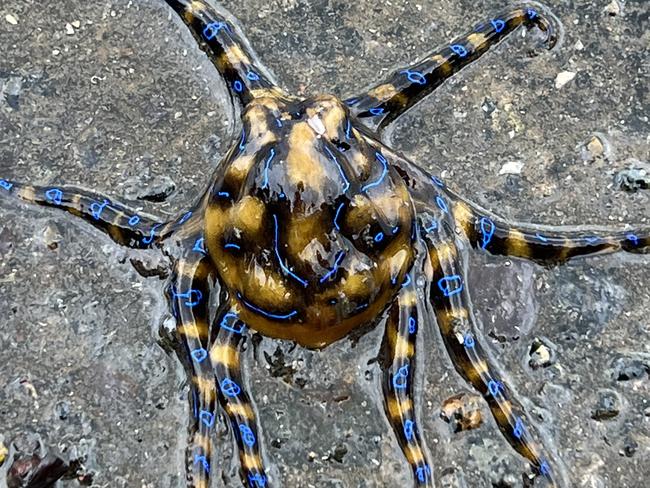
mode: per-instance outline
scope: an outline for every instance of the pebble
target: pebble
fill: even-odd
[[[630,458],[634,456],[638,449],[639,445],[634,439],[629,436],[625,438],[623,448],[620,452],[620,454],[626,457]]]
[[[449,423],[454,433],[475,429],[481,426],[483,421],[481,407],[481,398],[475,395],[463,393],[449,398],[444,401],[441,410],[440,416],[445,422]]]
[[[587,150],[595,157],[601,156],[604,152],[604,148],[603,144],[598,136],[594,136],[587,144]]]
[[[555,359],[551,345],[544,339],[535,338],[529,351],[529,366],[533,369],[545,368],[553,364]]]
[[[556,89],[560,89],[575,78],[576,74],[575,72],[567,71],[562,71],[556,76],[555,85]]]
[[[42,236],[44,242],[48,248],[53,251],[57,249],[62,239],[63,239],[61,233],[58,228],[55,224],[48,224],[44,230]]]
[[[626,381],[643,379],[650,376],[650,366],[641,360],[621,357],[615,360],[612,368],[613,372],[613,376],[616,381]]]
[[[517,174],[521,174],[522,170],[524,166],[524,163],[519,161],[511,161],[513,162],[508,162],[503,165],[499,171],[498,175]]]
[[[11,14],[7,14],[5,17],[6,22],[7,22],[12,25],[16,25],[18,24],[18,20],[15,16]]]
[[[598,394],[598,400],[596,406],[592,411],[591,418],[598,421],[609,420],[619,415],[621,407],[621,401],[617,393],[611,390],[601,390]]]
[[[66,23],[65,27],[65,31],[67,35],[74,35],[75,33],[74,27],[70,23]]]
[[[616,16],[620,14],[621,12],[621,6],[617,0],[613,0],[605,7],[604,11],[609,15],[612,16]]]
[[[640,161],[633,160],[630,164],[629,168],[619,171],[614,177],[614,184],[620,189],[629,192],[635,192],[639,190],[645,190],[650,189],[650,164],[640,162]]]

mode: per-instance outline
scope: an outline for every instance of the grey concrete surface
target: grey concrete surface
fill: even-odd
[[[141,278],[128,263],[131,255],[85,225],[60,214],[0,201],[0,442],[28,447],[36,441],[80,463],[80,479],[60,481],[60,487],[180,487],[182,477],[186,387],[181,366],[157,342],[157,330],[165,315],[161,280]],[[232,140],[234,120],[219,78],[162,0],[63,1],[2,0],[0,10],[0,176],[36,183],[75,184],[133,198],[143,187],[174,187],[168,202],[147,209],[172,213],[188,205]],[[609,1],[550,0],[548,4],[565,26],[563,44],[553,52],[527,59],[532,40],[516,36],[441,89],[396,126],[392,144],[425,166],[437,169],[461,193],[509,218],[553,224],[649,225],[650,192],[623,192],[613,182],[617,172],[650,160],[649,83],[650,8],[645,0],[625,1],[616,16]],[[480,256],[473,258],[471,285],[490,351],[549,436],[575,487],[644,488],[650,478],[650,298],[649,257],[619,255],[594,258],[551,269],[516,260]],[[246,353],[273,471],[287,487],[409,487],[409,472],[381,414],[376,354],[382,335],[377,329],[354,343],[344,340],[321,352],[309,352],[266,338]],[[390,69],[418,57],[508,4],[495,0],[387,1],[365,0],[230,0],[222,2],[241,22],[257,52],[286,88],[303,95],[325,92],[348,96]],[[469,390],[454,372],[435,330],[429,329],[422,344],[421,416],[439,485],[459,487],[524,487],[527,468],[501,437],[484,406],[485,424],[475,430],[454,435],[438,415],[444,398]],[[214,486],[239,486],[231,445],[223,429],[218,434],[220,465]],[[550,345],[553,365],[532,370],[528,352],[536,337]],[[520,175],[499,175],[503,164],[523,162]],[[577,74],[567,85],[556,89],[556,76],[565,70]]]

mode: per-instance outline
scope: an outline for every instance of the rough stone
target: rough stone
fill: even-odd
[[[141,278],[130,264],[131,255],[80,222],[45,210],[0,201],[0,432],[7,447],[22,433],[38,431],[45,446],[58,448],[66,461],[83,460],[82,479],[90,473],[95,486],[183,488],[187,388],[181,364],[156,342],[166,314],[162,280]],[[147,212],[175,215],[190,205],[238,133],[228,98],[214,69],[162,0],[34,2],[3,0],[1,16],[13,15],[18,23],[3,21],[0,30],[0,176],[36,183],[67,184],[99,189],[119,199],[132,178],[144,187],[157,178],[171,177],[177,189],[163,202],[140,201]],[[566,225],[649,226],[650,192],[640,188],[634,193],[615,190],[611,178],[634,160],[648,159],[647,8],[644,2],[626,2],[623,15],[604,15],[605,2],[553,2],[554,13],[564,24],[564,43],[553,52],[527,56],[540,34],[515,35],[412,110],[390,133],[391,145],[443,177],[458,192],[510,220]],[[648,380],[615,382],[608,367],[617,356],[643,352],[648,336],[650,258],[646,256],[602,256],[548,269],[522,261],[472,253],[469,284],[488,349],[530,412],[545,411],[543,426],[568,470],[569,486],[639,488],[639,480],[649,479]],[[384,418],[377,356],[383,333],[377,328],[353,343],[344,340],[322,351],[284,350],[284,365],[300,364],[301,387],[269,374],[264,352],[272,357],[280,341],[264,339],[244,355],[274,474],[287,487],[410,486],[412,475]],[[289,91],[302,94],[332,93],[346,97],[492,16],[499,7],[491,0],[294,1],[224,0],[222,4],[237,16],[262,60]],[[419,399],[422,431],[432,455],[435,479],[451,466],[461,466],[467,487],[487,488],[502,479],[519,487],[531,468],[511,449],[488,417],[480,428],[454,435],[434,412],[441,401],[468,388],[453,368],[433,327],[423,327]],[[217,486],[242,487],[225,425],[215,433]],[[534,337],[549,337],[561,352],[558,366],[533,370],[527,366],[529,347]],[[625,410],[610,422],[590,419],[597,400],[592,394],[604,388],[625,396]],[[585,165],[580,148],[597,132],[607,135],[614,157]],[[53,252],[41,237],[49,222],[56,222],[62,236]],[[524,169],[515,181],[497,175],[507,161],[524,161]],[[620,456],[627,430],[639,432],[636,455]],[[555,77],[561,70],[579,73],[564,89],[555,90]],[[340,463],[321,459],[339,444],[349,450]],[[56,404],[67,400],[70,414],[61,420]],[[60,488],[78,488],[78,479],[67,479]],[[496,330],[502,341],[491,341],[488,332]],[[565,393],[540,396],[540,391]],[[66,23],[76,32],[67,36]]]
[[[450,425],[453,432],[458,432],[475,429],[481,426],[483,421],[481,408],[482,402],[482,398],[477,395],[472,395],[463,393],[449,398],[443,402],[441,410],[441,418]]]

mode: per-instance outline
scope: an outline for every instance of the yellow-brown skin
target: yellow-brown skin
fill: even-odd
[[[267,478],[255,410],[247,390],[240,355],[250,327],[266,336],[292,340],[310,348],[321,348],[357,329],[385,319],[382,382],[386,415],[413,474],[414,486],[432,488],[433,472],[423,438],[418,430],[414,395],[417,330],[434,322],[418,315],[428,299],[448,354],[459,374],[483,395],[504,437],[555,487],[556,477],[523,412],[473,334],[475,323],[465,280],[466,240],[477,249],[535,260],[548,265],[563,262],[575,256],[616,251],[649,252],[650,230],[599,234],[510,224],[463,200],[439,181],[380,142],[381,130],[458,71],[475,60],[520,25],[535,26],[546,32],[549,47],[555,40],[551,23],[531,4],[500,13],[418,63],[399,70],[373,88],[344,103],[334,96],[320,96],[304,100],[286,94],[268,78],[226,12],[202,0],[165,0],[189,28],[227,84],[242,109],[243,134],[220,165],[204,196],[187,212],[166,223],[139,213],[102,195],[75,188],[36,187],[0,179],[0,193],[45,206],[60,208],[97,226],[119,244],[140,249],[163,248],[172,263],[167,292],[174,318],[180,359],[187,365],[192,387],[186,475],[188,488],[208,488],[211,479],[212,439],[217,402],[230,420],[237,444],[243,484],[249,487],[268,488],[273,480]],[[416,285],[415,275],[421,272],[429,286]]]
[[[211,189],[205,214],[205,234],[207,250],[243,321],[267,336],[292,340],[306,347],[323,347],[346,335],[354,328],[376,320],[394,297],[414,259],[413,244],[414,208],[404,181],[381,161],[382,156],[351,124],[347,107],[335,97],[321,96],[304,102],[266,97],[254,100],[243,114],[243,144],[237,143],[219,170],[223,176]],[[278,220],[277,243],[275,225]]]

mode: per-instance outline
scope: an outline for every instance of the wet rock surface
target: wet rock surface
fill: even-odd
[[[22,435],[33,434],[68,463],[78,460],[79,472],[58,485],[77,488],[91,475],[94,487],[182,487],[187,389],[181,365],[156,342],[166,311],[159,277],[143,278],[129,264],[133,256],[93,230],[63,215],[0,201],[0,396],[0,451]],[[136,200],[146,211],[171,214],[188,206],[234,138],[233,114],[218,76],[162,1],[32,2],[5,0],[0,7],[0,176],[32,182],[81,185]],[[441,174],[454,189],[510,219],[559,224],[649,225],[650,194],[640,186],[635,192],[619,191],[613,178],[635,161],[648,161],[647,44],[650,27],[644,2],[556,2],[548,2],[565,27],[563,43],[555,52],[528,58],[532,40],[516,35],[417,107],[395,127],[391,143],[410,157]],[[650,300],[649,258],[638,256],[603,256],[548,270],[519,260],[473,255],[470,272],[473,301],[482,323],[483,341],[569,473],[572,487],[642,488],[650,475],[650,381],[647,374]],[[354,343],[344,340],[319,353],[263,338],[245,354],[274,477],[288,487],[362,487],[409,486],[411,477],[382,413],[380,371],[376,358],[383,334],[375,329]],[[237,16],[262,59],[287,89],[302,95],[331,92],[347,97],[400,64],[417,58],[500,9],[505,3],[485,0],[391,1],[230,0],[221,2]],[[442,400],[465,390],[433,328],[425,328],[421,345],[420,424],[432,455],[435,477],[446,487],[531,486],[528,467],[507,444],[488,415],[480,428],[454,434],[436,413]],[[218,429],[216,444],[220,463],[215,486],[239,487],[237,463],[225,428]],[[555,352],[553,364],[535,369],[529,365],[531,344],[536,337],[549,338]],[[591,417],[600,406],[596,392],[607,390],[621,400],[617,415],[602,421]],[[554,84],[562,71],[576,75],[559,89]],[[498,174],[510,162],[523,163],[515,174]],[[0,474],[3,479],[15,456],[8,450]]]

